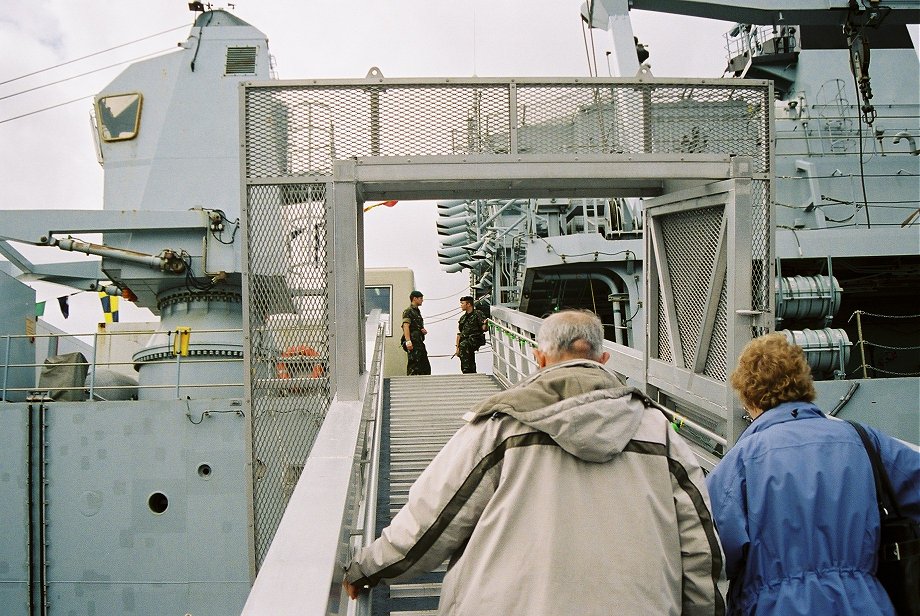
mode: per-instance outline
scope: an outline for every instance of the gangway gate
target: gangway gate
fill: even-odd
[[[246,331],[259,331],[244,359],[251,403],[253,460],[271,460],[275,450],[302,448],[285,434],[300,434],[297,423],[321,424],[319,439],[339,405],[358,415],[367,406],[368,356],[360,339],[365,319],[363,298],[362,207],[365,200],[560,196],[663,197],[680,191],[709,190],[721,181],[752,189],[730,190],[733,215],[723,235],[759,246],[751,283],[737,288],[772,289],[772,130],[773,96],[770,81],[635,78],[541,79],[386,79],[374,77],[363,80],[249,82],[241,85],[243,277],[243,314]],[[738,428],[727,420],[741,414],[724,381],[696,376],[698,354],[682,365],[653,367],[681,375],[675,387],[651,379],[646,349],[618,346],[616,357],[634,385],[663,392],[668,399],[693,408],[703,403],[699,432],[721,448],[734,442]],[[306,344],[328,358],[314,397],[329,401],[328,412],[300,413],[293,395],[280,399],[264,382],[264,374],[275,374],[276,358],[256,344],[265,340],[283,340],[286,347]],[[744,310],[766,314],[772,310],[771,294],[735,299],[709,307],[698,324],[707,331],[680,337],[682,343],[707,344],[725,365],[733,365],[742,345],[761,328],[754,318],[745,335],[726,337],[725,322]],[[255,536],[271,537],[290,493],[263,480],[253,498]],[[323,613],[348,609],[321,580],[315,594],[323,600]],[[692,242],[658,252],[665,261],[697,256]],[[656,290],[662,320],[673,300],[665,294],[679,291],[679,284]],[[702,125],[716,137],[703,141],[687,138],[690,126]],[[267,467],[266,476],[282,485],[291,474]],[[716,288],[723,260],[716,252],[711,288]],[[361,443],[361,429],[351,422],[347,430],[359,430],[345,442]],[[284,433],[274,429],[280,418],[292,425]],[[266,555],[258,552],[252,570],[259,571]],[[729,259],[724,279],[734,279],[734,263]],[[755,227],[760,235],[756,239],[743,236]],[[756,220],[737,225],[739,218],[755,216]],[[685,210],[678,197],[671,209]],[[709,404],[713,400],[728,400],[727,406]],[[258,578],[250,599],[261,590]]]

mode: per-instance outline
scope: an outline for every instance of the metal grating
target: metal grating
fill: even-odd
[[[248,177],[307,175],[331,175],[333,160],[375,156],[459,155],[473,153],[507,153],[509,149],[509,98],[507,85],[480,85],[476,87],[459,87],[448,85],[387,85],[370,84],[359,86],[287,86],[283,88],[247,88],[247,110],[246,133],[251,152],[246,171]]]
[[[695,350],[704,320],[704,309],[709,300],[709,284],[718,250],[724,207],[719,205],[687,211],[682,211],[659,218],[661,226],[665,257],[668,261],[678,328],[677,335],[681,343],[684,366],[691,367],[695,360]]]
[[[737,80],[717,85],[656,80],[652,82],[603,79],[546,82],[539,80],[445,80],[424,82],[376,79],[352,82],[287,82],[279,85],[247,87],[245,131],[247,150],[246,174],[248,178],[331,175],[333,161],[355,157],[502,154],[619,153],[709,153],[751,156],[755,172],[769,172],[769,88],[761,84]]]
[[[729,85],[674,85],[659,83],[625,84],[621,82],[601,85],[580,84],[558,85],[538,85],[518,84],[516,90],[518,153],[717,153],[750,156],[754,159],[754,170],[762,172],[768,169],[766,93],[764,88]]]
[[[663,304],[664,300],[660,281],[656,279],[655,283],[658,289],[657,294],[657,305],[656,309],[658,324],[658,349],[657,358],[668,363],[673,363],[672,351],[670,345],[670,330]]]
[[[323,420],[330,401],[329,324],[327,277],[326,184],[249,186],[244,212],[247,232],[249,320],[251,333],[249,371],[252,423],[254,526],[256,565],[261,565]]]
[[[727,340],[728,334],[727,327],[728,323],[727,316],[727,280],[723,279],[721,287],[719,300],[712,328],[710,343],[703,372],[707,376],[721,382],[727,382],[728,373],[727,366]]]
[[[772,312],[771,303],[773,296],[773,287],[771,280],[772,257],[770,248],[772,243],[770,232],[772,228],[771,212],[769,194],[770,185],[768,180],[752,180],[752,309],[766,312]],[[767,328],[757,328],[752,333],[753,338],[769,332]]]

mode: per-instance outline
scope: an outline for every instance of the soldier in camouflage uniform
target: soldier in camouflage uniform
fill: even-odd
[[[487,328],[486,318],[480,311],[475,309],[473,304],[474,300],[471,296],[465,296],[460,299],[460,306],[464,313],[459,320],[459,327],[456,339],[456,354],[460,359],[462,373],[476,373],[475,353],[485,342],[485,332]]]
[[[407,375],[431,375],[431,369],[424,341],[427,331],[424,327],[424,321],[419,309],[423,302],[423,294],[415,289],[409,294],[410,306],[402,312],[403,347],[407,352]]]

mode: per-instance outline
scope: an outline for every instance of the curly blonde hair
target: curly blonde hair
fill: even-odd
[[[754,339],[744,347],[740,356],[737,368],[732,372],[730,381],[745,407],[766,411],[784,402],[795,401],[803,401],[812,402],[816,396],[813,379],[802,348],[789,342],[783,333],[772,333]]]

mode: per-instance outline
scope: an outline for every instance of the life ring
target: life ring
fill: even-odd
[[[281,355],[282,360],[276,363],[276,376],[280,379],[291,379],[291,373],[292,369],[296,375],[304,365],[302,358],[314,358],[320,355],[311,347],[304,345],[295,345],[284,350]],[[321,378],[324,373],[324,369],[321,363],[314,362],[308,378]],[[288,366],[288,361],[291,361],[291,367]],[[309,362],[305,364],[309,367]]]

